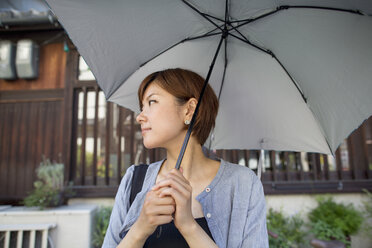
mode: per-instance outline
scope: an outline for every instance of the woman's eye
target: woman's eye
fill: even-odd
[[[156,103],[156,101],[154,100],[149,100],[148,105],[149,103],[149,107],[152,103]]]

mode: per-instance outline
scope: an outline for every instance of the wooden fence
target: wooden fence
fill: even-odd
[[[63,89],[56,89],[54,90],[36,90],[32,91],[0,92],[0,197],[0,201],[8,202],[15,205],[19,200],[25,197],[27,193],[31,191],[33,187],[33,183],[36,179],[36,175],[35,171],[43,156],[57,161],[61,155],[62,147],[62,141],[63,111]]]
[[[164,151],[159,149],[149,150],[143,147],[140,126],[135,121],[134,113],[126,109],[105,101],[102,93],[94,81],[77,82],[74,88],[74,96],[73,141],[71,163],[72,176],[70,179],[74,181],[75,188],[80,196],[113,196],[124,172],[132,164],[149,163],[159,160],[165,156]],[[322,154],[310,153],[286,152],[265,151],[265,160],[263,168],[262,180],[266,194],[314,193],[337,192],[359,192],[364,188],[372,190],[372,116],[359,129],[355,130],[336,152],[335,157]],[[226,160],[246,166],[256,171],[260,151],[238,150],[218,150],[214,151],[217,156]]]

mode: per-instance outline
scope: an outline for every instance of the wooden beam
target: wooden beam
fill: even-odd
[[[329,180],[330,179],[329,174],[329,169],[328,156],[324,154],[322,155],[323,157],[324,165],[324,169],[323,174],[324,172],[324,178],[325,180]]]
[[[108,185],[109,185],[110,181],[109,177],[110,165],[110,150],[112,134],[112,127],[113,123],[112,118],[112,104],[111,102],[107,102],[106,105],[106,136],[105,147],[105,184]]]
[[[275,194],[307,194],[330,193],[350,193],[355,192],[362,193],[364,188],[372,191],[372,180],[345,180],[343,181],[336,181],[298,182],[263,182],[264,191],[266,195]]]
[[[32,102],[53,101],[63,101],[64,99],[64,89],[48,89],[46,90],[18,90],[4,91],[0,91],[0,103],[11,103]]]
[[[299,152],[297,152],[296,155],[296,163],[300,164],[299,165],[300,171],[300,180],[303,181],[304,179],[304,173],[302,161],[301,157],[301,153]]]
[[[73,85],[76,83],[78,70],[78,53],[72,49],[67,55],[65,68],[65,77],[64,100],[64,114],[63,141],[63,150],[62,154],[65,167],[65,181],[71,181],[75,179],[76,161],[76,150],[77,146],[76,142],[77,134],[77,112],[78,107],[77,105],[78,101],[77,94],[74,93],[74,89]]]
[[[272,171],[272,181],[277,181],[277,174],[276,157],[276,152],[274,151],[270,151],[270,163]]]
[[[97,185],[97,145],[98,131],[99,129],[98,128],[99,124],[98,119],[99,99],[99,88],[97,87],[95,87],[95,113],[94,118],[93,137],[93,164],[92,168],[93,178],[93,185]]]
[[[42,36],[50,37],[52,34],[64,32],[64,30],[61,25],[57,22],[55,23],[35,24],[31,25],[27,25],[7,26],[1,26],[0,29],[0,35],[7,39],[14,37],[23,37],[26,35],[23,33],[28,33],[27,37],[31,37],[36,38]]]
[[[343,173],[342,163],[340,151],[340,149],[339,147],[336,151],[336,165],[338,177],[339,180],[343,180],[343,175],[342,171]]]
[[[283,163],[285,170],[286,181],[290,181],[291,180],[289,175],[290,171],[289,157],[288,154],[289,156],[288,152],[284,152],[283,154],[284,158],[283,159]]]
[[[250,155],[250,151],[249,150],[245,150],[244,153],[245,164],[247,168],[248,167],[249,169],[249,163]]]
[[[122,141],[123,133],[122,135],[123,121],[123,114],[124,116],[123,110],[124,112],[123,108],[118,106],[118,111],[119,116],[117,126],[117,138],[118,142],[117,151],[117,183],[119,186],[121,179],[121,171],[122,155],[122,151],[121,153],[122,147]]]
[[[354,152],[353,145],[351,139],[350,135],[347,139],[347,147],[348,153],[349,171],[352,179],[355,179],[356,177],[355,169],[354,158]]]
[[[85,180],[86,172],[85,174],[86,164],[86,143],[87,123],[87,92],[88,94],[87,88],[83,88],[83,113],[81,131],[81,137],[82,141],[80,151],[80,174],[81,178],[80,181],[81,185],[85,185]]]

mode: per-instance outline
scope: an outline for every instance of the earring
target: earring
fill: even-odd
[[[190,120],[186,120],[184,121],[185,125],[189,125],[190,124]]]

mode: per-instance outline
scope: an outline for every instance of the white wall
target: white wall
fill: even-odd
[[[114,204],[114,198],[92,198],[88,199],[80,198],[73,198],[68,200],[68,205],[85,204],[91,204],[101,206],[113,206]]]
[[[301,214],[306,215],[309,211],[317,206],[317,203],[315,199],[316,195],[302,194],[304,195],[270,195],[266,196],[267,207],[272,208],[277,211],[282,210],[285,215],[293,215],[298,213]],[[336,202],[347,204],[351,203],[358,209],[362,209],[363,205],[362,202],[367,200],[366,194],[351,193],[353,194],[327,194],[333,197]]]

